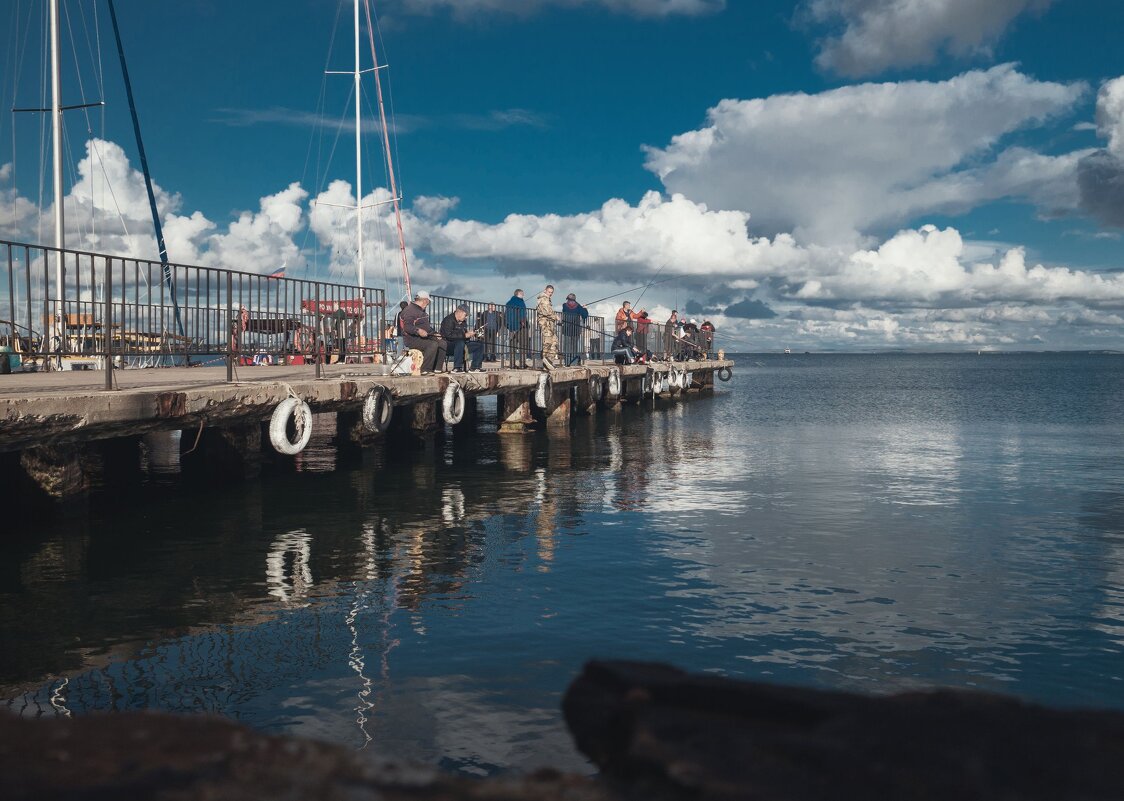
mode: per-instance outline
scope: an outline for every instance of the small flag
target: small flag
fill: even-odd
[[[285,277],[285,272],[286,266],[284,263],[281,267],[266,276],[272,278],[280,279]]]

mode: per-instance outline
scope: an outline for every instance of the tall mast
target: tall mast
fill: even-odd
[[[391,197],[395,213],[405,289],[407,298],[412,297],[407,255],[401,216],[400,199],[397,188],[388,128],[379,72],[380,68],[374,41],[373,28],[369,6],[365,6],[367,16],[369,41],[374,63],[374,73],[379,111],[390,183]]]
[[[361,110],[360,25],[359,0],[354,0],[354,60],[355,130],[356,169],[356,216],[357,238],[357,267],[358,283],[361,290],[365,287],[364,276],[363,249],[362,204],[362,187]]]
[[[54,233],[56,253],[56,284],[55,331],[54,335],[61,338],[63,321],[64,265],[62,250],[65,246],[63,179],[62,111],[61,105],[59,0],[50,0],[49,23],[50,30],[52,99],[51,104],[53,175],[53,187],[55,206]]]

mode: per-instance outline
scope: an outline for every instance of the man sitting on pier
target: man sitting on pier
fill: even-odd
[[[632,339],[633,327],[632,323],[626,323],[625,327],[618,332],[612,344],[612,353],[616,364],[633,364],[640,355],[640,351],[635,346]]]
[[[401,312],[400,316],[406,347],[419,350],[424,355],[420,369],[423,374],[437,372],[439,364],[443,373],[447,347],[445,343],[435,331],[427,312],[431,297],[427,291],[421,290],[416,293],[415,299]]]
[[[469,311],[468,305],[459,305],[453,312],[445,317],[441,324],[441,335],[447,343],[452,343],[453,372],[465,372],[464,357],[466,346],[471,360],[471,371],[478,371],[482,369],[482,363],[484,355],[484,344],[479,337],[479,329],[468,330],[467,325],[467,318]]]

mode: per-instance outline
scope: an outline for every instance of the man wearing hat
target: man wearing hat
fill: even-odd
[[[457,305],[455,310],[444,318],[441,324],[441,334],[445,341],[452,344],[453,372],[465,372],[464,357],[466,346],[470,357],[472,371],[481,370],[484,353],[484,344],[478,336],[478,330],[469,331],[467,327],[467,319],[469,312],[468,305]]]
[[[587,320],[589,315],[587,309],[576,301],[575,293],[569,293],[562,308],[563,356],[565,365],[569,366],[580,361],[585,350],[582,346]]]
[[[443,372],[447,347],[435,330],[429,317],[427,310],[430,303],[430,294],[424,290],[418,290],[413,301],[401,312],[400,317],[405,343],[408,348],[418,350],[424,355],[420,372],[427,373],[437,372],[439,364]]]

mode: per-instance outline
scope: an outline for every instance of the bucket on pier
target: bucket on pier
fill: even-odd
[[[21,362],[19,354],[15,353],[14,349],[10,346],[0,346],[0,374],[9,374],[15,371],[19,370]]]

